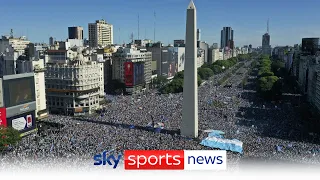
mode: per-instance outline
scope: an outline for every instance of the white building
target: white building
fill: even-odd
[[[9,48],[10,45],[14,50],[14,51],[18,52],[19,56],[20,55],[24,54],[25,50],[25,49],[30,42],[30,40],[29,42],[25,36],[24,36],[17,38],[10,36],[2,36],[2,39],[0,39],[0,53],[3,52],[5,52],[7,48]]]
[[[174,59],[176,63],[176,68],[177,72],[183,71],[184,70],[185,58],[185,47],[173,47],[175,52],[175,57]],[[197,66],[198,68],[202,66],[205,62],[205,51],[202,49],[198,48],[197,51]]]
[[[45,81],[45,67],[44,60],[42,59],[40,59],[36,61],[32,61],[32,63],[34,70],[35,87],[36,105],[36,117],[37,119],[41,119],[48,116],[48,113],[46,103]]]
[[[151,65],[152,57],[152,53],[147,51],[146,49],[138,49],[134,46],[132,45],[127,46],[129,47],[123,48],[118,48],[117,52],[113,54],[112,61],[112,79],[116,80],[120,80],[121,82],[125,83],[126,87],[126,91],[129,93],[136,92],[148,87],[151,81],[152,72]],[[127,85],[126,81],[128,77],[125,74],[125,66],[124,66],[126,62],[129,62],[133,64],[133,68],[132,69],[133,73],[135,73],[136,64],[143,64],[143,73],[141,74],[133,74],[133,78],[130,80],[133,81],[131,85]],[[136,79],[140,79],[137,82]]]
[[[76,47],[74,46],[79,47],[83,47],[83,40],[81,39],[67,39],[67,42],[69,42],[69,46],[72,47]]]
[[[46,88],[47,104],[49,112],[77,116],[79,115],[90,114],[96,109],[100,108],[100,101],[104,96],[104,88],[103,84],[104,80],[104,67],[102,62],[94,61],[91,59],[98,59],[98,57],[94,57],[89,50],[82,48],[72,48],[69,50],[52,50],[48,51],[48,62],[46,68]]]
[[[112,44],[113,44],[113,25],[109,24],[104,20],[102,19],[103,20],[98,20],[94,23],[90,23],[88,24],[89,42],[89,46],[91,47],[106,46]]]

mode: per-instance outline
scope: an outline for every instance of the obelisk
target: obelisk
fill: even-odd
[[[198,94],[197,71],[197,26],[196,9],[194,4],[192,0],[191,1],[187,9],[186,30],[185,55],[184,76],[183,99],[182,119],[182,123],[180,131],[182,136],[185,136],[190,138],[194,138],[198,137]]]

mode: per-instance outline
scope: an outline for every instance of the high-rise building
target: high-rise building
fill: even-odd
[[[303,38],[302,41],[302,50],[301,48],[302,54],[315,55],[318,50],[319,52],[320,46],[320,38]]]
[[[49,44],[50,46],[54,45],[54,39],[55,38],[51,37],[49,39]]]
[[[265,33],[262,37],[262,53],[265,55],[271,55],[271,51],[270,40],[270,35],[267,33]]]
[[[113,44],[113,25],[109,24],[104,20],[102,19],[103,20],[98,20],[94,23],[90,23],[88,24],[89,40],[89,46],[92,47],[105,46]]]
[[[68,27],[68,35],[69,39],[81,39],[82,41],[83,37],[83,27],[78,26],[76,27]]]
[[[126,88],[126,93],[132,94],[130,93],[138,92],[148,87],[151,81],[152,71],[151,67],[152,61],[152,52],[149,52],[145,49],[138,49],[133,45],[129,44],[126,48],[120,47],[115,54],[113,52],[112,61],[112,79],[121,81],[125,84]]]
[[[231,27],[223,27],[223,30],[221,30],[221,44],[220,48],[223,48],[228,47],[232,49],[234,49],[228,46],[229,45],[235,44],[233,43],[234,31]],[[229,42],[232,41],[232,43]]]
[[[262,37],[262,53],[265,55],[271,55],[272,50],[271,47],[270,42],[269,27],[269,19],[267,22],[267,31]]]
[[[197,41],[200,41],[201,39],[201,30],[199,29],[197,29]]]

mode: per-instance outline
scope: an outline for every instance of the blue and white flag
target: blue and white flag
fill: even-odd
[[[243,153],[243,143],[240,141],[236,139],[229,140],[229,139],[222,138],[211,136],[213,137],[207,137],[206,139],[202,140],[201,145],[213,148],[215,148],[223,150],[229,150],[234,152]]]

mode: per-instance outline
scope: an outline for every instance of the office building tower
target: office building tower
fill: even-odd
[[[320,44],[320,39],[318,38],[303,38],[302,41],[302,50],[301,48],[302,54],[307,55],[315,55],[318,50],[319,52]]]
[[[94,23],[89,23],[88,27],[89,39],[89,46],[92,47],[105,46],[113,44],[113,25],[112,25],[108,23],[105,20],[101,19],[103,20],[98,20]]]
[[[78,26],[76,27],[68,27],[68,35],[69,39],[81,39],[82,41],[83,37],[83,27]]]
[[[223,27],[223,30],[221,30],[221,44],[220,48],[223,49],[221,48],[229,47],[230,49],[234,49],[228,46],[230,46],[235,43],[233,43],[234,31],[231,27]]]

